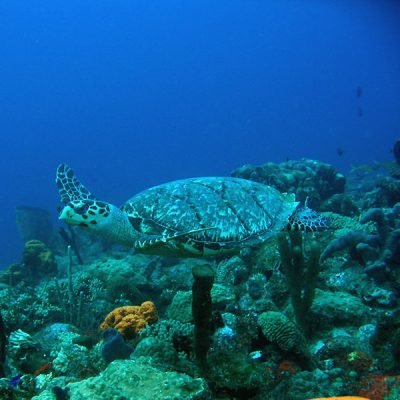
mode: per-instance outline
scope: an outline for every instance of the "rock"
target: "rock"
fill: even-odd
[[[248,269],[245,262],[240,256],[234,256],[229,258],[225,259],[218,263],[216,270],[216,276],[215,283],[221,283],[226,284],[231,286],[239,284],[243,282],[247,278],[248,274]]]
[[[222,308],[226,305],[234,302],[235,300],[235,296],[234,292],[232,288],[221,284],[215,283],[211,291],[212,301],[213,307],[217,307]]]
[[[336,326],[345,324],[354,325],[362,325],[369,314],[369,307],[362,303],[361,299],[346,292],[332,292],[316,289],[314,302],[311,308],[311,311],[318,316],[319,321],[328,325],[328,327]]]
[[[169,319],[171,319],[186,323],[193,321],[192,312],[192,291],[178,291],[175,295],[170,305],[167,310],[167,315]],[[230,287],[215,283],[211,291],[213,309],[219,308],[220,309],[224,309],[227,304],[235,303],[235,296],[234,291]]]
[[[186,322],[190,322],[193,320],[192,313],[192,295],[191,291],[178,291],[175,295],[170,305],[167,310],[167,315],[169,319],[171,319],[186,323]]]
[[[179,399],[182,400],[206,400],[211,399],[211,395],[208,389],[206,382],[201,378],[194,379],[183,373],[171,372],[162,372],[150,366],[139,363],[132,360],[118,360],[113,362],[98,376],[84,380],[80,382],[69,384],[71,400],[85,400],[89,399],[93,400],[116,399],[167,400]],[[34,400],[41,400],[40,395]]]
[[[374,286],[375,285],[371,284],[365,287],[363,291],[363,300],[367,305],[371,306],[387,308],[392,308],[396,307],[397,303],[396,296],[394,292],[389,290]]]

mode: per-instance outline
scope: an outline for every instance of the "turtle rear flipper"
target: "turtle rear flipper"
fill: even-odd
[[[313,210],[306,206],[297,208],[288,221],[286,229],[290,231],[291,230],[298,231],[311,232],[322,231],[330,228],[330,222],[328,218]]]
[[[66,204],[72,201],[81,200],[95,200],[96,198],[84,185],[79,182],[72,169],[66,164],[63,163],[58,166],[56,174],[56,182],[62,202]]]

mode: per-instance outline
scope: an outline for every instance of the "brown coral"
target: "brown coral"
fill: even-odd
[[[157,312],[154,303],[147,301],[140,306],[127,306],[116,308],[107,315],[104,321],[100,326],[100,329],[105,330],[109,328],[113,328],[120,332],[122,336],[127,339],[131,339],[139,332],[145,328],[149,324],[156,322],[158,318]]]

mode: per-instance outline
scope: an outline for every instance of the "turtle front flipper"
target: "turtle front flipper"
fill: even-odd
[[[204,242],[195,239],[196,234],[213,229],[219,229],[217,228],[212,227],[208,228],[193,229],[185,232],[175,232],[172,234],[153,234],[144,234],[134,241],[134,248],[141,252],[149,254],[161,254],[180,257],[196,257],[213,256],[220,252],[222,252],[225,245],[223,244],[212,242]],[[231,252],[229,248],[227,248],[228,252]]]
[[[85,200],[95,200],[96,198],[84,185],[79,182],[72,169],[66,164],[63,163],[58,166],[56,174],[56,182],[62,202],[66,204],[72,201]]]
[[[149,254],[164,255],[180,257],[199,257],[203,256],[203,243],[196,247],[196,243],[189,239],[182,241],[160,235],[143,235],[134,241],[134,248],[141,253]]]
[[[141,237],[134,242],[134,248],[136,248],[142,250],[150,249],[155,246],[166,243],[166,238],[160,235],[142,235]]]
[[[195,229],[184,232],[176,232],[172,234],[145,234],[140,237],[135,243],[135,247],[142,248],[147,248],[155,246],[160,244],[164,244],[173,240],[187,236],[187,237],[192,234],[206,231],[212,229],[218,229],[213,227],[205,228]]]

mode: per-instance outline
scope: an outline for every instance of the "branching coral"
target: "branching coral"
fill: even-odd
[[[321,255],[320,260],[322,262],[329,258],[333,256],[336,252],[348,249],[348,250],[352,251],[353,249],[360,248],[360,245],[363,245],[361,254],[367,254],[367,250],[366,246],[368,246],[368,249],[372,248],[377,243],[377,239],[376,235],[373,235],[363,231],[350,231],[344,235],[331,241],[324,250]]]
[[[149,324],[156,322],[158,318],[157,312],[154,303],[147,301],[140,306],[128,306],[120,307],[115,309],[107,315],[104,321],[100,326],[103,331],[109,328],[115,328],[124,338],[129,339],[133,338],[136,334],[145,328]]]
[[[321,261],[324,261],[339,251],[348,250],[351,256],[365,266],[365,272],[378,281],[385,280],[392,267],[400,262],[400,202],[392,208],[387,209],[379,208],[371,208],[361,216],[360,221],[363,224],[371,223],[375,224],[376,230],[376,234],[371,234],[364,231],[351,231],[341,237],[332,240],[321,254]]]

